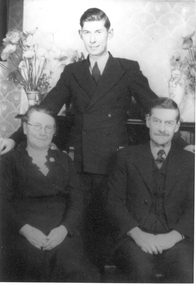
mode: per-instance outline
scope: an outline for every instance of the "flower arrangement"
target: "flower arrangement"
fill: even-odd
[[[3,47],[1,53],[1,59],[7,63],[5,64],[0,61],[0,67],[2,67],[9,71],[8,79],[13,81],[19,84],[23,87],[26,92],[31,91],[39,91],[41,94],[46,93],[50,86],[50,80],[52,76],[52,71],[47,71],[46,67],[49,61],[48,56],[50,50],[39,46],[39,45],[35,40],[34,36],[37,30],[38,29],[28,32],[22,32],[16,29],[8,32],[3,40]]]
[[[178,52],[172,57],[170,61],[173,81],[171,80],[176,85],[178,84],[182,85],[182,78],[185,80],[186,84],[185,89],[185,93],[186,95],[190,94],[194,94],[195,96],[196,82],[196,46],[193,46],[193,42],[192,37],[194,36],[195,32],[194,32],[189,35],[185,37],[183,37],[182,49],[188,51],[188,56],[185,56],[183,60]]]

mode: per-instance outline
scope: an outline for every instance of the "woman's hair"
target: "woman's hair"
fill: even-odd
[[[56,127],[57,122],[57,118],[53,111],[53,110],[48,107],[38,105],[34,105],[30,107],[29,107],[25,114],[16,116],[19,118],[21,118],[22,122],[26,122],[26,123],[28,122],[30,117],[32,113],[36,111],[37,112],[43,113],[48,115],[52,117],[54,119],[55,127]]]
[[[84,25],[84,22],[97,21],[104,20],[105,22],[104,26],[105,26],[108,31],[109,29],[111,24],[109,19],[107,15],[101,10],[97,8],[91,8],[87,10],[83,13],[83,14],[80,19],[80,25],[82,29]]]
[[[178,122],[180,119],[180,112],[177,104],[171,99],[167,97],[160,97],[156,99],[155,99],[152,104],[150,109],[149,114],[150,116],[152,113],[152,109],[156,108],[165,109],[171,109],[176,110],[178,114],[177,113],[176,121]]]

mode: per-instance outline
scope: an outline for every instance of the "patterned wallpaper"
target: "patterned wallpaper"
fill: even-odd
[[[23,93],[23,90],[12,82],[11,82],[6,79],[7,73],[4,69],[0,68],[0,137],[8,137],[18,128],[20,124],[20,120],[14,118],[20,111],[21,94]],[[8,30],[15,28],[22,30],[23,25],[23,0],[9,0],[9,13],[8,26]]]
[[[195,1],[172,1],[112,0],[56,0],[54,5],[54,0],[24,0],[23,13],[23,29],[27,31],[38,27],[40,42],[44,43],[53,41],[53,49],[56,54],[65,53],[69,53],[73,50],[77,50],[86,54],[81,40],[78,35],[79,23],[79,18],[85,10],[91,7],[97,7],[104,10],[109,15],[114,32],[114,37],[110,40],[108,48],[112,55],[118,57],[123,57],[138,61],[142,71],[147,78],[152,89],[160,96],[168,96],[168,82],[171,76],[170,59],[177,50],[184,57],[187,51],[182,50],[182,37],[186,36],[194,31],[196,26],[196,8]],[[8,111],[2,111],[1,118],[6,126],[6,130],[2,131],[2,126],[0,131],[3,136],[9,135],[17,126],[17,122],[13,123],[13,113],[19,110],[20,106],[20,99],[15,103],[17,95],[13,96],[11,92],[18,95],[22,91],[15,90],[13,84],[8,83],[10,92],[4,90],[0,92],[0,97],[7,101],[12,114],[8,116]],[[21,25],[21,5],[22,1],[17,1],[11,0],[9,27]],[[55,69],[51,85],[54,86],[62,70],[61,66],[57,65]],[[0,80],[7,84],[4,76],[1,71],[1,76]],[[194,37],[194,45],[196,45],[196,38]],[[195,105],[193,100],[190,105]]]

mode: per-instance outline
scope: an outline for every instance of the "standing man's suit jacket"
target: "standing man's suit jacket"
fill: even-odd
[[[109,217],[115,230],[117,241],[123,240],[126,236],[127,232],[133,228],[138,226],[145,229],[149,229],[151,220],[150,211],[154,200],[153,195],[153,161],[149,143],[145,144],[126,148],[118,152],[117,164],[109,180],[109,193],[107,209]],[[193,238],[193,227],[194,179],[194,154],[184,150],[180,146],[172,145],[171,149],[168,155],[165,186],[164,203],[165,212],[168,225],[171,230],[176,230],[186,237]]]
[[[138,63],[130,60],[114,58],[110,55],[104,71],[97,86],[96,85],[89,71],[89,59],[66,66],[56,86],[48,94],[41,104],[51,107],[57,114],[65,103],[72,102],[75,118],[74,124],[70,136],[72,140],[69,145],[74,146],[75,152],[74,160],[77,171],[84,171],[93,173],[106,174],[110,168],[112,161],[112,157],[120,146],[125,146],[128,142],[128,138],[126,126],[127,112],[131,103],[132,94],[143,109],[147,110],[153,99],[158,97],[153,93],[149,87],[148,82],[140,70]]]

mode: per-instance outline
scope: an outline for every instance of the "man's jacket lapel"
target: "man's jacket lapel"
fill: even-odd
[[[152,176],[153,167],[152,163],[153,163],[151,151],[149,142],[148,142],[140,148],[140,152],[138,153],[134,162],[135,166],[140,174],[145,184],[151,193],[153,192],[153,174]]]
[[[117,60],[116,60],[110,55],[107,63],[103,73],[97,86],[90,101],[87,109],[89,109],[95,104],[105,95],[106,95],[109,90],[118,82],[125,72],[125,71],[121,66]]]
[[[78,68],[78,69],[74,71],[74,76],[76,80],[82,89],[85,91],[86,95],[83,100],[87,100],[89,103],[87,109],[88,110],[89,109],[95,104],[105,95],[106,95],[109,90],[118,82],[125,72],[125,71],[121,66],[119,62],[110,55],[107,63],[103,73],[97,86],[96,85],[89,70],[89,60],[87,59],[81,62],[81,64]]]
[[[76,80],[80,86],[85,92],[86,93],[86,97],[84,97],[84,100],[87,100],[89,103],[89,100],[92,96],[96,87],[95,83],[90,73],[89,68],[89,62],[87,58],[86,60],[82,61],[77,70],[74,71],[74,76]]]
[[[174,188],[175,182],[179,179],[181,175],[183,175],[182,167],[178,167],[178,165],[183,165],[183,161],[184,159],[183,155],[180,154],[181,149],[174,147],[176,146],[171,146],[171,149],[168,156],[167,169],[166,178],[165,191],[166,189],[165,197],[168,195],[170,191]]]

